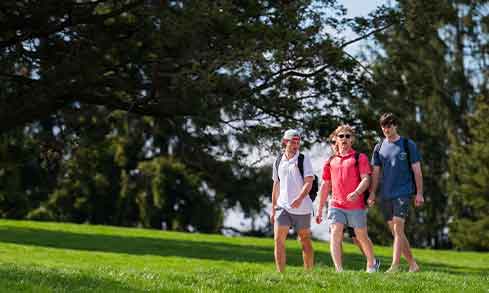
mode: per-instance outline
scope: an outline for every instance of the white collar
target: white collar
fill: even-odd
[[[282,157],[282,160],[290,162],[297,160],[300,153],[300,151],[297,151],[295,155],[291,158],[288,160],[285,154],[285,151]]]

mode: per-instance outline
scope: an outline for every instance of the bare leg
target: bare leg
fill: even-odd
[[[289,227],[287,226],[280,226],[276,223],[275,222],[274,231],[274,242],[275,246],[274,253],[275,258],[276,268],[278,272],[284,272],[285,268],[286,258],[285,243],[289,229]]]
[[[373,245],[368,235],[367,231],[367,227],[363,227],[365,228],[355,228],[355,233],[357,237],[356,237],[367,259],[367,269],[374,266],[375,258],[373,251]]]
[[[416,262],[413,256],[411,251],[409,242],[405,234],[405,221],[403,218],[395,217],[394,216],[393,220],[388,222],[389,226],[394,237],[394,250],[393,255],[392,266],[399,266],[401,254],[405,257],[409,265],[409,271],[418,271],[419,267]]]
[[[342,250],[343,232],[344,224],[340,223],[336,223],[331,225],[331,234],[330,245],[331,255],[337,272],[341,272],[343,270],[342,263]]]
[[[305,228],[307,229],[302,229],[298,231],[299,241],[301,242],[303,255],[304,267],[305,270],[310,270],[313,268],[314,262],[314,253],[311,238],[311,232],[309,228]]]
[[[363,256],[367,256],[366,255],[360,243],[357,238],[358,237],[352,237],[352,241],[359,249],[363,255]]]

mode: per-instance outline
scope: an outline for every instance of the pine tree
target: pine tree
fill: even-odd
[[[487,139],[489,136],[489,123],[487,119],[489,112],[489,97],[480,97],[477,101],[476,110],[468,119],[468,123],[470,131],[470,143],[459,142],[450,154],[449,166],[450,166],[449,188],[450,208],[451,215],[450,222],[450,238],[455,246],[462,249],[479,250],[489,251],[489,219],[487,216],[489,213],[489,150],[487,147]]]

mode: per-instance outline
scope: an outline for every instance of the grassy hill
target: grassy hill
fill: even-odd
[[[273,239],[247,238],[231,238],[215,235],[193,234],[98,226],[0,220],[0,286],[2,292],[138,292],[146,291],[173,292],[192,292],[239,291],[243,292],[268,291],[282,292],[286,291],[347,292],[357,291],[368,292],[434,292],[489,292],[489,253],[419,250],[413,251],[424,272],[388,274],[381,273],[369,274],[363,273],[364,259],[353,245],[345,245],[345,273],[334,273],[329,254],[328,243],[314,242],[316,265],[314,272],[303,273],[300,247],[296,240],[289,240],[287,244],[288,267],[285,274],[276,274],[273,261]],[[390,264],[391,248],[375,246],[375,251],[382,261],[382,271]]]

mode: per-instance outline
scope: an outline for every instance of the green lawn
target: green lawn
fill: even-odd
[[[400,273],[391,275],[381,273],[369,274],[363,273],[364,261],[355,246],[345,245],[345,264],[346,272],[338,274],[333,271],[327,242],[314,242],[316,266],[313,272],[303,272],[300,248],[296,240],[289,240],[287,244],[288,263],[286,274],[275,273],[273,258],[273,239],[249,238],[230,238],[216,235],[191,234],[99,226],[0,220],[0,292],[127,292],[158,291],[163,292],[268,291],[365,292],[433,292],[489,292],[489,253],[419,250],[413,251],[423,271],[419,273]],[[382,270],[386,269],[390,261],[390,248],[376,246],[375,251],[382,261]]]

